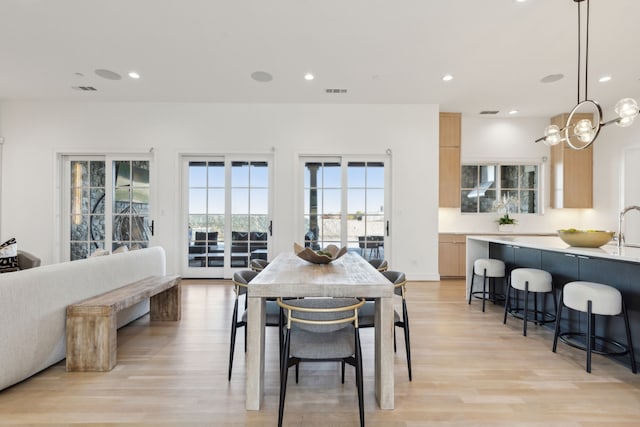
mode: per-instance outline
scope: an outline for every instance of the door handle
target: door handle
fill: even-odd
[[[268,228],[269,234],[271,237],[273,234],[273,221],[270,221]]]
[[[389,231],[390,227],[389,220],[387,220],[386,223],[386,236],[389,237]]]
[[[151,220],[150,228],[150,232],[152,237],[154,236],[154,232],[155,228],[154,224],[154,220]]]

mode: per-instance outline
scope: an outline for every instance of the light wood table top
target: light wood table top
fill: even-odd
[[[348,253],[339,259],[328,264],[313,264],[303,260],[291,252],[279,254],[252,282],[249,291],[250,296],[259,297],[295,297],[299,296],[314,297],[368,297],[372,298],[391,297],[393,293],[393,287],[387,286],[390,282],[358,254]]]

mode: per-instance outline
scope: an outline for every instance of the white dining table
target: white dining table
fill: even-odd
[[[328,264],[313,264],[299,258],[292,251],[280,254],[270,262],[268,266],[250,282],[248,289],[246,403],[246,410],[260,410],[264,395],[264,386],[266,297],[355,297],[374,298],[376,307],[375,330],[375,395],[381,409],[394,409],[394,373],[393,324],[394,318],[393,287],[387,279],[358,254],[349,252],[340,258]]]

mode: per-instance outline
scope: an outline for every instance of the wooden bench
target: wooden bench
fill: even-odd
[[[105,293],[68,306],[66,312],[66,371],[109,371],[116,365],[117,355],[117,312],[150,298],[150,317],[152,321],[176,321],[181,319],[181,295],[180,276],[151,276]]]

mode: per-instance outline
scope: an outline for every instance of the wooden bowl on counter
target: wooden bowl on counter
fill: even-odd
[[[570,246],[579,247],[598,248],[608,243],[613,237],[615,233],[613,231],[595,230],[579,230],[571,228],[572,229],[566,229],[558,230],[558,234],[561,239]]]

